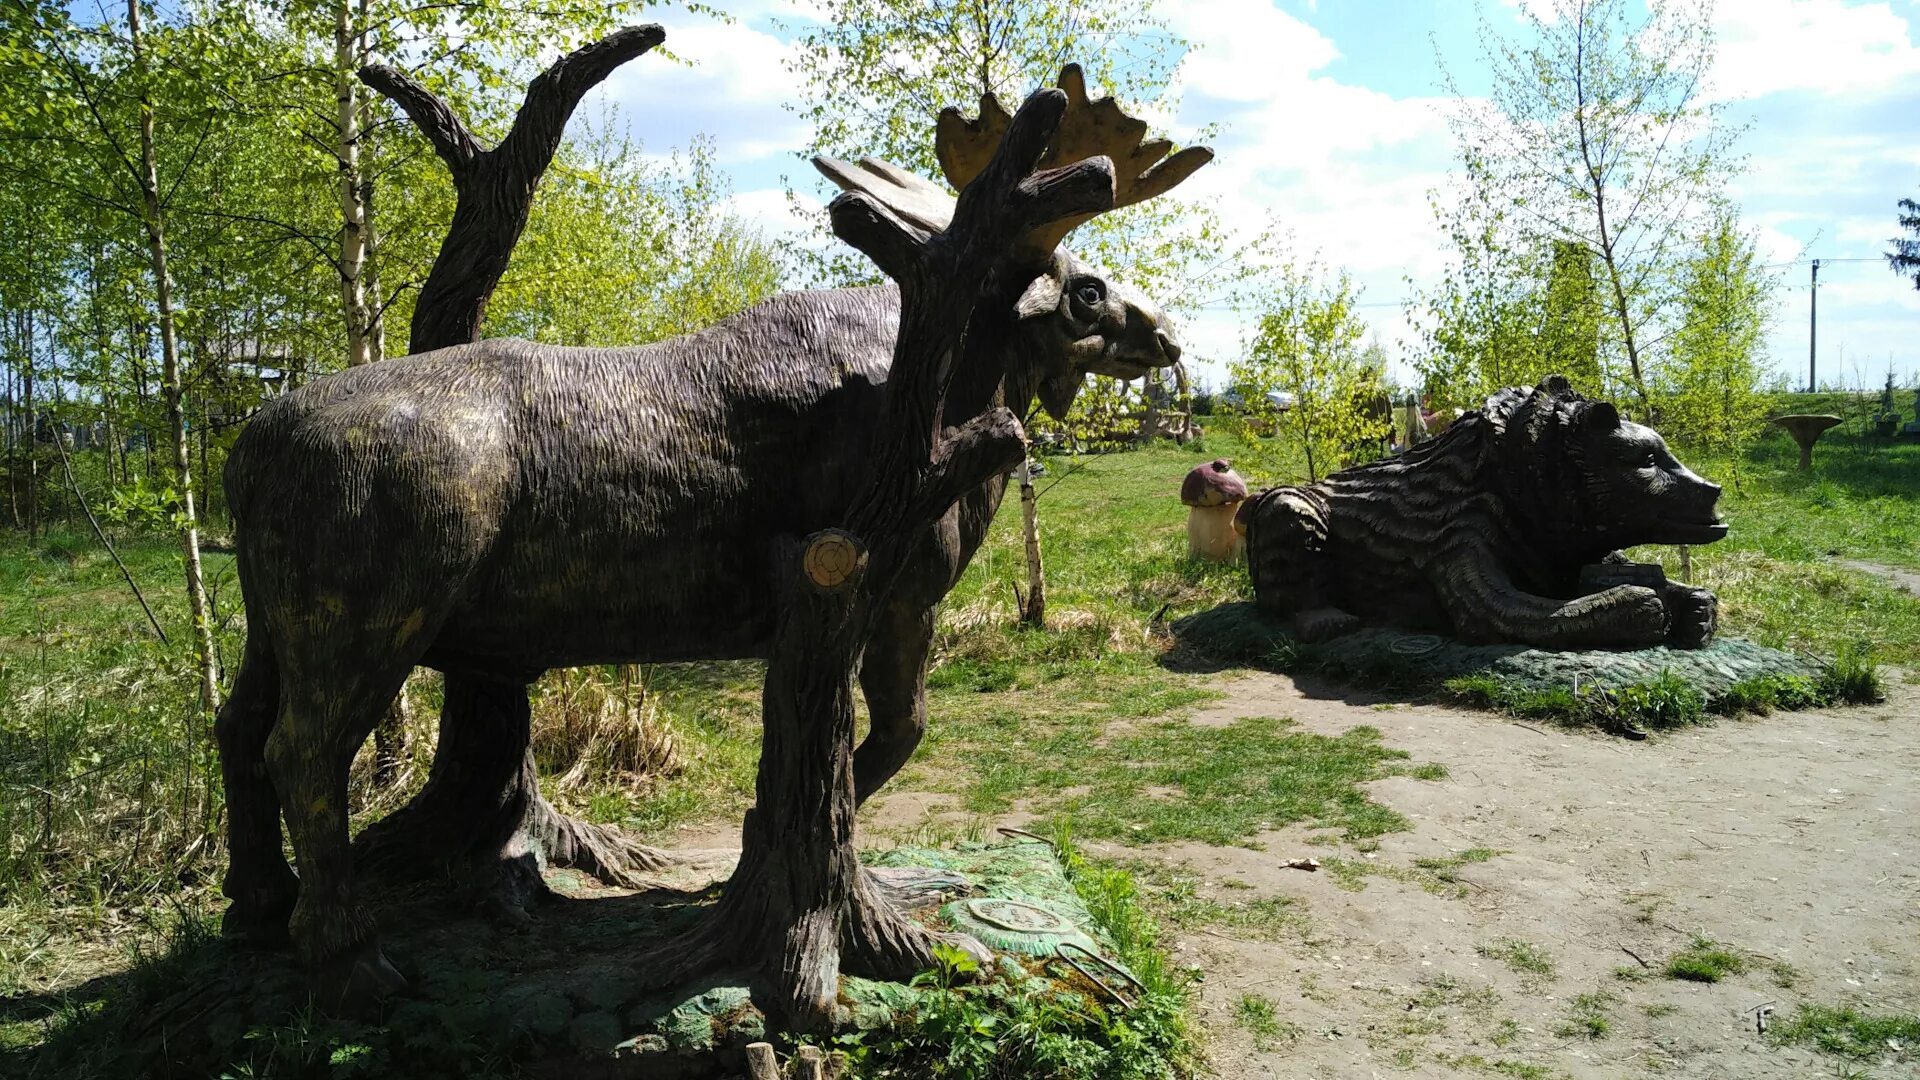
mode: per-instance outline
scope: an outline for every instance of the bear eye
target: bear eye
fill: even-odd
[[[1090,306],[1099,304],[1104,298],[1103,289],[1097,281],[1087,280],[1078,284],[1075,289],[1075,296],[1083,304]]]
[[[1649,469],[1657,467],[1657,455],[1652,451],[1647,451],[1642,459],[1640,467]]]

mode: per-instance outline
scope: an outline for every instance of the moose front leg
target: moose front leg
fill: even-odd
[[[1661,644],[1667,633],[1667,610],[1659,591],[1636,585],[1620,585],[1566,601],[1530,594],[1520,589],[1490,553],[1477,546],[1462,545],[1435,560],[1442,569],[1433,584],[1459,637],[1470,640],[1507,640],[1547,648],[1638,648]]]
[[[925,676],[934,628],[934,608],[896,600],[880,615],[865,650],[860,670],[860,682],[869,710],[869,733],[856,750],[853,760],[856,805],[862,804],[904,766],[919,744],[926,727]]]

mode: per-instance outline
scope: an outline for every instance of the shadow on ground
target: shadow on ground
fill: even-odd
[[[207,920],[184,918],[165,953],[144,958],[123,974],[97,978],[71,991],[0,999],[0,1016],[48,1025],[44,1044],[0,1056],[0,1072],[8,1076],[465,1076],[501,1074],[692,1076],[722,1074],[757,1030],[750,1025],[714,1024],[724,1042],[702,1046],[700,1054],[628,1055],[614,1071],[610,1051],[629,1039],[628,1028],[671,1009],[665,1001],[634,1000],[630,960],[693,924],[711,893],[661,889],[623,894],[582,886],[585,897],[555,893],[524,926],[480,917],[453,896],[425,888],[374,893],[388,955],[412,983],[413,991],[363,1020],[321,1018],[311,1006],[302,973],[289,952],[246,949],[220,938]],[[683,998],[711,988],[695,986],[678,992]],[[714,987],[745,981],[721,976]]]

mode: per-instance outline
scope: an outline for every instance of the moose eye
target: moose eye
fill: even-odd
[[[1081,303],[1088,306],[1099,305],[1104,299],[1104,290],[1101,284],[1096,280],[1086,279],[1077,284],[1074,289],[1074,296]]]

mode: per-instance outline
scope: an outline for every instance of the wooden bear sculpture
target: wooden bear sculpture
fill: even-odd
[[[1365,624],[1429,630],[1469,641],[1514,642],[1550,648],[1702,647],[1713,638],[1718,604],[1710,591],[1666,581],[1658,566],[1632,565],[1618,550],[1640,544],[1710,544],[1728,532],[1714,512],[1720,488],[1681,465],[1655,430],[1622,419],[1612,404],[1586,400],[1558,375],[1532,389],[1506,388],[1450,426],[1444,435],[1403,455],[1345,470],[1312,485],[1269,488],[1244,503],[1237,522],[1245,528],[1251,578],[1259,605],[1290,620],[1295,636],[1308,642],[1334,637]]]

